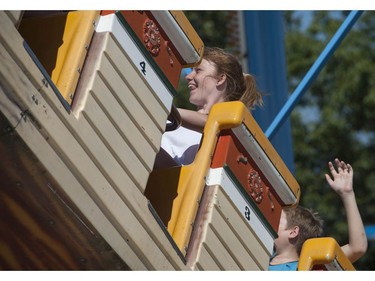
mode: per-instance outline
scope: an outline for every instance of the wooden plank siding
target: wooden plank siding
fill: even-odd
[[[24,12],[23,11],[15,10],[4,10],[4,11],[12,21],[15,26],[17,26],[21,20],[22,16]]]
[[[91,270],[129,270],[128,266],[108,244],[59,186],[52,175],[47,171],[35,155],[15,131],[2,113],[0,111],[0,153],[1,157],[0,166],[0,227],[1,231],[0,240],[0,270],[30,270],[39,269],[46,270],[51,269],[58,270],[71,269],[76,270],[80,269]]]
[[[190,250],[187,256],[188,264],[198,270],[212,270],[216,269],[225,270],[267,270],[270,257],[265,248],[262,247],[253,231],[243,219],[241,215],[220,185],[214,186],[206,186],[199,211],[195,229],[192,235],[193,244],[189,245]]]
[[[29,150],[24,151],[27,157],[36,157],[40,162],[40,168],[50,175],[56,189],[67,198],[67,204],[56,208],[76,209],[80,219],[73,228],[84,228],[80,223],[85,221],[102,239],[98,238],[102,243],[106,242],[123,261],[121,268],[129,268],[133,270],[188,270],[149,210],[143,191],[160,143],[163,126],[167,118],[168,111],[157,99],[157,93],[153,93],[151,86],[146,86],[143,79],[132,70],[132,64],[109,33],[99,40],[102,44],[102,58],[92,83],[92,88],[80,88],[81,96],[80,112],[67,111],[50,86],[45,82],[45,78],[23,46],[23,41],[8,14],[1,11],[0,16],[0,56],[1,60],[0,73],[1,86],[0,97],[0,109],[13,131],[24,141]],[[30,258],[44,260],[49,257],[35,252],[30,254]],[[60,246],[71,252],[75,251],[75,243]],[[83,240],[90,239],[91,232],[78,238]],[[1,142],[5,149],[12,149],[2,138]],[[50,269],[56,268],[47,262],[46,267]],[[47,235],[54,235],[45,229],[49,226],[43,226]],[[103,267],[111,269],[115,266],[106,266],[103,261]],[[119,75],[118,80],[112,80],[114,75]],[[3,242],[4,247],[12,247],[7,243]],[[19,263],[18,268],[27,267]],[[65,263],[61,263],[68,268],[72,268]],[[111,52],[117,53],[115,58]],[[35,262],[35,270],[39,267]],[[49,188],[45,193],[52,192]]]

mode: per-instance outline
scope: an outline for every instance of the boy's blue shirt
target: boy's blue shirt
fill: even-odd
[[[298,261],[292,261],[294,262],[289,262],[281,264],[273,265],[270,264],[268,268],[269,271],[296,271],[298,266]]]

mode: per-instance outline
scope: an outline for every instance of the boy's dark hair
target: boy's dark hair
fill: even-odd
[[[288,229],[298,225],[299,229],[299,234],[296,238],[295,245],[298,255],[300,254],[303,244],[307,239],[319,237],[323,231],[323,221],[320,217],[318,213],[310,209],[305,208],[301,206],[297,206],[296,208],[288,208],[284,209],[285,215],[286,213],[287,225]]]

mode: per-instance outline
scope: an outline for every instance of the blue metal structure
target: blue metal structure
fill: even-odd
[[[288,100],[287,76],[286,69],[286,62],[284,44],[283,11],[244,11],[244,26],[246,37],[247,51],[247,60],[249,72],[255,76],[260,91],[265,94],[263,98],[264,100],[264,108],[253,111],[253,115],[264,132],[272,122],[284,103]],[[294,172],[294,161],[292,145],[291,129],[289,120],[285,121],[279,134],[270,140],[273,145],[280,155],[292,173]]]
[[[335,51],[360,16],[363,11],[352,11],[345,20],[317,59],[293,93],[288,97],[287,89],[286,70],[283,33],[282,11],[245,11],[245,23],[246,39],[248,51],[248,61],[250,72],[255,75],[261,90],[271,95],[265,97],[265,110],[254,112],[254,116],[264,131],[291,171],[294,171],[294,165],[290,123],[289,118],[291,112]],[[267,130],[264,129],[269,126]]]
[[[303,79],[291,96],[289,98],[272,123],[265,133],[268,138],[272,139],[275,134],[280,127],[285,121],[300,99],[306,91],[317,76],[321,70],[340,44],[362,13],[364,11],[352,11],[348,16],[332,38]]]

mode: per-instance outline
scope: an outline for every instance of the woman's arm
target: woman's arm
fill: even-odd
[[[189,129],[202,133],[207,120],[207,115],[202,113],[201,113],[191,110],[186,109],[178,108],[179,113],[181,117],[181,122],[182,120],[181,126],[182,126]]]

